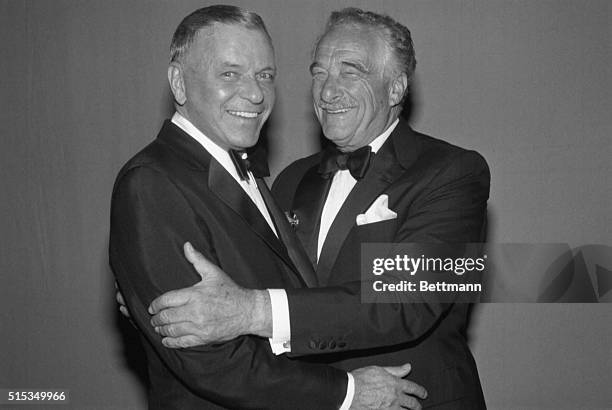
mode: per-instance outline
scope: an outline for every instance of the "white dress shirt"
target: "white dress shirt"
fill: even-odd
[[[340,209],[357,182],[355,178],[351,175],[349,170],[338,170],[334,176],[322,212],[317,247],[317,261],[330,228]],[[279,354],[291,351],[290,340],[291,336],[290,329],[290,322],[288,301],[286,293],[283,289],[269,289],[272,309],[273,337],[277,348],[273,350],[275,354]],[[376,153],[388,138],[400,120],[395,120],[386,130],[369,144],[373,153]],[[348,372],[349,380],[346,396],[340,410],[345,410],[349,408],[352,402],[354,394],[354,380],[352,375]]]
[[[337,171],[334,176],[322,211],[320,227],[317,246],[317,262],[319,258],[321,251],[330,228],[344,202],[358,181],[353,177],[348,169]],[[385,130],[382,134],[372,141],[369,145],[371,147],[372,153],[376,153],[384,143],[395,128],[399,120],[396,120],[392,125]]]

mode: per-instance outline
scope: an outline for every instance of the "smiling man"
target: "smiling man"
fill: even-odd
[[[398,117],[401,110],[401,102],[408,85],[407,73],[397,67],[395,62],[389,60],[389,54],[382,34],[375,28],[369,28],[358,25],[346,25],[341,29],[331,30],[320,40],[310,70],[312,77],[312,92],[315,111],[325,136],[330,140],[343,152],[351,152],[368,145],[373,139],[391,126]]]
[[[325,32],[316,45],[311,71],[313,104],[324,134],[333,144],[326,150],[293,163],[275,181],[273,191],[281,206],[290,216],[299,238],[316,269],[318,288],[287,288],[275,292],[270,304],[254,315],[262,307],[250,303],[244,292],[252,296],[266,292],[237,286],[222,272],[189,248],[186,254],[205,279],[193,287],[170,292],[156,299],[150,306],[156,331],[165,336],[164,345],[172,347],[194,346],[241,334],[283,335],[286,352],[293,356],[318,355],[318,361],[349,370],[370,364],[411,362],[413,370],[410,377],[425,386],[429,394],[422,404],[425,408],[444,410],[473,410],[486,408],[475,362],[467,344],[467,325],[470,307],[464,303],[452,303],[435,296],[410,303],[361,303],[361,245],[368,242],[437,244],[483,242],[490,176],[486,162],[480,155],[414,131],[399,115],[416,65],[410,31],[390,17],[353,8],[332,13]]]
[[[229,272],[233,272],[236,283],[249,288],[295,288],[314,283],[314,274],[299,263],[299,255],[279,240],[289,230],[261,177],[268,168],[244,151],[257,143],[261,128],[271,112],[275,100],[274,79],[276,70],[271,42],[261,18],[256,14],[231,6],[212,6],[195,11],[180,23],[172,40],[168,78],[174,98],[176,112],[171,120],[165,122],[156,139],[126,163],[116,179],[112,199],[110,243],[110,264],[136,324],[141,333],[149,369],[149,409],[218,409],[222,408],[319,409],[400,407],[421,408],[414,396],[425,397],[423,388],[402,378],[410,371],[409,366],[386,368],[372,366],[349,373],[338,368],[273,355],[269,341],[256,336],[228,337],[213,345],[183,350],[168,350],[149,324],[151,317],[146,308],[152,300],[168,290],[193,285],[201,278],[183,256],[183,242],[187,237],[210,259]],[[255,308],[247,318],[254,323],[264,323],[266,318],[251,316],[270,303],[268,293],[248,294],[242,294]],[[259,333],[263,330],[253,327],[248,333]]]

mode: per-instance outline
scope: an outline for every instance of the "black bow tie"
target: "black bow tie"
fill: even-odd
[[[323,177],[328,178],[338,170],[344,170],[348,169],[352,176],[358,180],[363,178],[370,164],[370,162],[372,157],[371,146],[366,146],[349,153],[344,153],[340,151],[335,147],[329,147],[324,151],[318,171]]]
[[[266,177],[270,175],[267,162],[267,157],[266,152],[262,149],[256,149],[248,153],[245,151],[229,150],[229,154],[241,180],[248,180],[248,171],[251,171],[256,178]]]

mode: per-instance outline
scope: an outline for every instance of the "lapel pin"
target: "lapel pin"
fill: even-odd
[[[295,228],[299,224],[299,220],[297,216],[294,212],[290,211],[285,211],[285,215],[289,224],[293,227]]]

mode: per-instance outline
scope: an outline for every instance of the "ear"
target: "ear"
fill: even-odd
[[[187,98],[185,91],[185,86],[183,74],[183,68],[179,63],[175,62],[171,62],[168,68],[168,81],[176,103],[181,106],[185,104]]]
[[[406,74],[402,72],[393,79],[391,81],[389,92],[389,102],[392,107],[400,104],[407,90],[408,86],[408,79]]]

